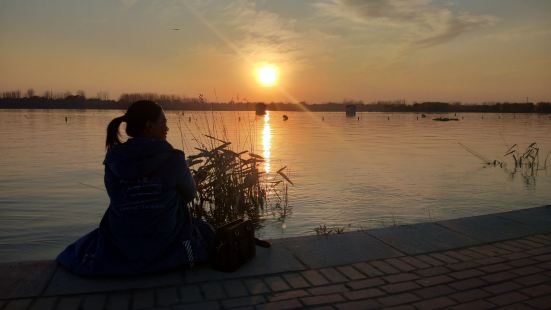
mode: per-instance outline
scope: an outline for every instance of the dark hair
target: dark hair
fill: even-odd
[[[109,150],[113,145],[120,144],[119,127],[122,122],[126,122],[126,132],[128,136],[135,137],[143,135],[147,121],[156,122],[160,116],[162,109],[158,104],[152,101],[142,100],[133,103],[128,109],[124,115],[113,119],[109,124],[107,128],[106,149]]]

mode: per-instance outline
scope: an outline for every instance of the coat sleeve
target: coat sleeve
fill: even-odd
[[[185,201],[191,201],[195,197],[196,191],[196,185],[189,168],[186,162],[184,153],[180,151],[176,151],[176,164],[174,168],[176,175],[176,188]]]

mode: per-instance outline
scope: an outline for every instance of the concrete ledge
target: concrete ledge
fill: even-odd
[[[120,291],[204,282],[287,273],[334,266],[338,266],[383,259],[462,248],[498,241],[519,238],[531,235],[551,232],[551,205],[535,208],[438,222],[399,226],[327,236],[311,236],[274,240],[271,249],[258,248],[257,257],[234,273],[222,273],[203,267],[190,270],[180,270],[157,275],[122,278],[81,278],[70,274],[52,261],[9,263],[0,264],[0,299],[8,299]]]

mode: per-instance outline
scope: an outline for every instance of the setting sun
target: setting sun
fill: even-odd
[[[258,81],[262,86],[264,86],[268,87],[276,85],[278,80],[278,70],[276,66],[270,64],[266,64],[261,66],[257,68],[256,73]]]

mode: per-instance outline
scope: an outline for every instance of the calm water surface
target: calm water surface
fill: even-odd
[[[267,239],[313,234],[313,229],[321,224],[346,226],[348,230],[439,220],[540,206],[551,203],[551,171],[541,172],[535,182],[526,183],[521,176],[510,177],[503,169],[483,166],[481,160],[467,151],[460,143],[489,159],[504,160],[503,155],[510,145],[517,143],[523,148],[536,141],[544,155],[551,150],[551,115],[484,114],[461,114],[459,122],[437,122],[408,113],[360,113],[359,118],[346,118],[343,113],[311,113],[271,112],[267,117],[258,117],[248,112],[167,112],[170,131],[167,139],[173,146],[184,149],[187,155],[195,153],[194,147],[209,140],[201,136],[209,132],[231,140],[236,150],[250,150],[267,158],[267,163],[260,168],[272,173],[286,165],[295,186],[289,188],[289,200],[293,211],[284,224],[269,215],[261,235]],[[103,186],[103,168],[105,129],[111,119],[123,113],[119,111],[0,110],[0,261],[51,259],[68,244],[97,226],[109,202]],[[290,117],[288,121],[281,120],[284,113]]]

